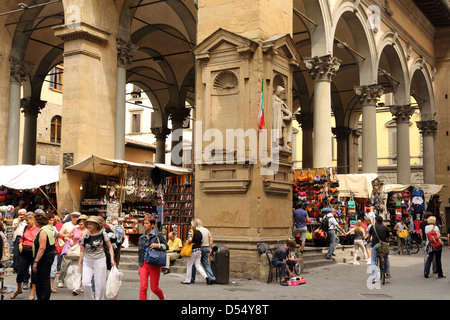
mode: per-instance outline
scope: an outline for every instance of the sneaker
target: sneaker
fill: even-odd
[[[59,288],[63,288],[64,286],[64,282],[58,282],[57,287]]]
[[[368,265],[372,264],[371,263],[371,261],[369,260],[365,263]]]
[[[287,281],[285,280],[283,280],[279,283],[283,286],[288,286]]]
[[[386,274],[385,278],[388,279],[392,278],[391,277],[391,275],[390,274]]]
[[[356,261],[357,262],[353,262],[353,265],[360,265],[360,263]]]

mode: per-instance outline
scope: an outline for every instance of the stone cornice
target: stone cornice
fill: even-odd
[[[82,22],[79,25],[71,27],[64,25],[56,26],[52,28],[55,32],[55,36],[61,38],[64,42],[69,41],[80,40],[78,39],[84,40],[101,45],[105,45],[109,39],[110,33],[106,31]]]

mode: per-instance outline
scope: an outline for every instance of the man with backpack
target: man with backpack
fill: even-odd
[[[340,227],[336,219],[338,216],[336,209],[332,208],[330,212],[326,215],[324,217],[322,221],[321,227],[324,232],[326,232],[330,239],[329,249],[326,255],[325,256],[326,259],[333,259],[332,256],[334,256],[334,252],[337,247],[339,243],[339,239],[336,233],[336,229],[338,229],[342,232],[345,233],[344,229]]]

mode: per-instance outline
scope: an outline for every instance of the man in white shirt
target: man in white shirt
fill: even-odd
[[[339,243],[339,239],[337,235],[336,234],[336,228],[338,228],[341,232],[345,233],[345,232],[339,225],[336,219],[338,216],[336,209],[333,208],[329,214],[327,214],[328,220],[328,229],[327,233],[330,238],[330,242],[329,249],[325,257],[327,259],[332,259],[332,256]]]
[[[204,227],[202,222],[200,219],[196,219],[197,229],[199,231],[202,233],[202,239],[201,258],[201,262],[210,281],[209,280],[208,284],[213,284],[216,279],[208,262],[208,258],[212,251],[213,245],[213,239],[211,234],[209,230]],[[195,282],[195,277],[196,269],[194,265],[192,268],[191,284]]]
[[[61,238],[64,242],[65,244],[65,242],[70,239],[67,237],[69,234],[77,224],[77,220],[81,214],[80,212],[72,212],[70,215],[71,221],[64,223],[59,233],[59,238]],[[72,260],[67,259],[63,256],[62,255],[60,272],[57,287],[59,288],[63,288],[64,286],[64,281],[67,274],[68,268],[70,267]]]

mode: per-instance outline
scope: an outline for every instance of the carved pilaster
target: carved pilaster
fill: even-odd
[[[29,98],[25,98],[21,99],[21,107],[23,114],[24,112],[25,117],[37,117],[43,108],[45,108],[47,102],[33,97],[27,97]]]
[[[119,38],[116,39],[117,49],[117,56],[118,66],[121,67],[125,67],[131,64],[132,60],[137,53],[140,47],[136,44],[131,43]]]
[[[360,103],[364,106],[365,105],[372,104],[376,104],[377,100],[382,96],[384,91],[383,87],[382,87],[377,84],[372,84],[374,85],[370,85],[356,86],[355,85],[354,90],[359,99]]]
[[[402,105],[398,106],[390,106],[390,111],[392,114],[397,124],[405,122],[409,123],[409,121],[411,117],[414,113],[414,109],[415,108],[410,105]]]
[[[26,78],[31,72],[34,66],[33,64],[28,62],[19,60],[12,57],[10,57],[9,61],[10,67],[10,71],[11,81],[17,82],[20,83],[24,82]]]
[[[325,55],[327,56],[308,58],[304,59],[305,66],[308,70],[309,76],[314,80],[326,80],[331,81],[331,79],[336,73],[340,66],[340,60],[330,55]]]
[[[426,121],[417,121],[416,123],[418,128],[423,136],[434,136],[437,132],[438,122],[434,120],[428,120]]]

